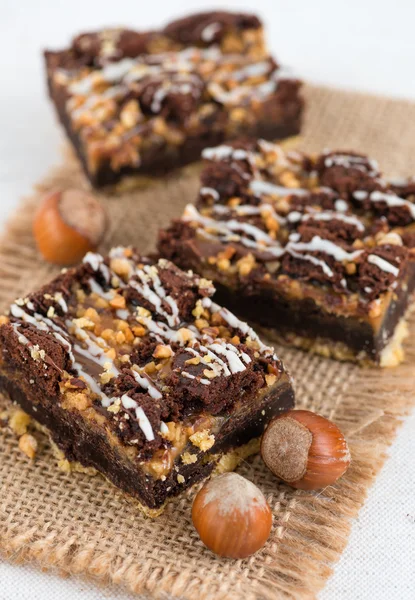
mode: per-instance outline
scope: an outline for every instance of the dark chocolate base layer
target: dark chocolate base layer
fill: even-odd
[[[293,408],[294,404],[294,394],[286,375],[280,382],[253,410],[249,410],[230,419],[216,436],[216,441],[209,454],[199,453],[197,462],[189,465],[180,464],[163,480],[155,480],[144,472],[139,466],[127,460],[109,440],[104,431],[93,429],[75,413],[63,409],[54,398],[48,399],[46,408],[42,403],[34,404],[16,381],[3,374],[0,378],[0,390],[14,402],[18,403],[24,411],[49,430],[52,440],[70,462],[78,462],[85,467],[93,467],[119,488],[151,509],[156,509],[162,506],[169,497],[177,495],[197,482],[205,478],[211,473],[221,456],[233,449],[245,445],[251,440],[259,437],[272,416]],[[184,477],[185,483],[178,483],[177,478],[179,474]]]
[[[412,295],[415,289],[415,265],[412,265],[411,272],[406,280],[396,291],[395,296],[389,306],[382,323],[378,330],[374,331],[367,321],[335,315],[321,310],[312,300],[286,300],[277,297],[269,290],[262,290],[260,294],[243,295],[215,282],[217,290],[215,299],[239,316],[268,330],[277,332],[280,339],[288,338],[294,334],[301,337],[310,339],[323,338],[329,341],[342,343],[351,350],[354,355],[362,354],[371,362],[379,365],[382,351],[389,343],[399,322],[404,316],[413,299]]]

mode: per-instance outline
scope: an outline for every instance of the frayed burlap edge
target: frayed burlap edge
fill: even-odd
[[[413,362],[415,358],[415,342],[410,339],[406,346],[407,362],[392,370],[361,370],[351,365],[341,365],[293,350],[282,349],[280,353],[296,378],[299,405],[322,413],[336,421],[347,435],[353,460],[347,475],[336,485],[316,493],[294,491],[272,480],[257,457],[239,470],[262,486],[274,512],[274,526],[270,540],[262,552],[244,561],[221,561],[205,551],[193,533],[183,532],[182,552],[186,553],[189,543],[194,551],[187,566],[175,563],[179,557],[173,554],[170,561],[158,561],[149,555],[147,560],[133,554],[122,556],[115,539],[113,547],[100,548],[98,540],[91,541],[73,526],[52,519],[39,525],[34,514],[24,518],[0,502],[0,553],[14,562],[35,561],[41,568],[94,579],[99,583],[122,585],[130,591],[158,597],[197,598],[202,600],[248,598],[313,598],[323,586],[346,545],[351,525],[366,497],[368,491],[384,462],[398,426],[413,404]],[[40,261],[35,251],[31,234],[31,219],[38,199],[38,195],[24,203],[9,224],[5,235],[0,243],[1,306],[51,277],[54,269]],[[357,102],[356,95],[315,88],[308,91],[315,103],[316,114],[335,103],[339,106],[374,111],[381,101],[371,98]],[[75,162],[55,170],[39,187],[40,193],[62,184],[86,185]],[[126,233],[121,212],[129,211],[136,200],[130,193],[122,202],[123,211],[112,205],[112,224],[106,246],[120,242],[120,237],[130,241],[131,231]],[[173,215],[187,198],[172,199],[172,195],[185,193],[188,200],[195,182],[189,181],[183,186],[178,180],[178,190],[167,189]],[[168,513],[167,520],[189,509],[192,492],[188,492]],[[19,460],[16,444],[11,441],[13,458]],[[150,231],[143,241],[145,247],[154,232]],[[382,100],[387,111],[395,103]],[[156,195],[167,193],[162,183]],[[1,494],[5,498],[8,490],[2,489]]]

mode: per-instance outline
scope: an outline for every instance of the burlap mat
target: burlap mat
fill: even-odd
[[[240,467],[239,472],[254,481],[264,492],[274,512],[274,524],[271,537],[264,550],[243,562],[217,559],[203,547],[191,524],[190,512],[192,493],[170,504],[164,514],[156,520],[147,520],[113,487],[102,478],[78,474],[69,475],[58,472],[46,439],[36,460],[32,463],[18,451],[16,439],[5,431],[1,431],[0,548],[3,554],[14,561],[34,560],[43,568],[54,568],[63,574],[76,574],[119,585],[146,596],[207,599],[241,599],[312,598],[324,585],[346,544],[351,523],[364,501],[367,491],[383,463],[400,418],[410,407],[413,396],[413,366],[415,343],[408,342],[408,363],[396,369],[382,372],[361,370],[349,364],[342,364],[282,348],[278,349],[295,378],[298,403],[335,420],[348,434],[353,460],[350,470],[339,484],[317,493],[296,492],[276,482],[257,457]],[[376,157],[387,172],[395,174],[415,173],[415,104],[313,87],[306,90],[309,104],[302,145],[308,149],[335,148],[360,148]],[[138,193],[126,193],[118,199],[103,196],[111,216],[111,226],[106,246],[133,243],[144,251],[153,247],[156,231],[195,197],[197,179],[194,173],[168,179]],[[23,203],[9,225],[0,245],[1,305],[47,281],[54,271],[37,257],[31,234],[32,214],[38,198],[38,194]],[[39,194],[55,186],[86,186],[75,161],[67,161],[38,185]]]

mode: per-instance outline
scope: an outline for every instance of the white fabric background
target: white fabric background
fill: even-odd
[[[19,0],[0,0],[0,229],[22,195],[30,192],[31,185],[54,163],[58,162],[61,137],[46,98],[40,54],[41,48],[64,46],[73,33],[106,25],[120,24],[138,28],[151,27],[188,12],[212,8],[210,0],[163,1],[111,0]],[[228,0],[220,4],[222,8],[256,10],[267,24],[269,40],[278,57],[305,78],[317,82],[415,99],[415,38],[414,34],[415,8],[413,1],[353,0],[346,2],[326,0],[295,0],[260,0],[240,2]],[[350,542],[320,600],[413,600],[415,596],[415,469],[415,415],[407,419],[391,452],[391,457],[377,481],[359,518],[354,524]],[[95,600],[107,598],[126,600],[130,597],[115,590],[105,591],[88,584],[40,573],[29,567],[18,567],[0,562],[0,600]]]

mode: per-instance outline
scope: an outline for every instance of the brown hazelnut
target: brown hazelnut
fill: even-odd
[[[263,494],[253,483],[234,472],[217,476],[205,484],[195,497],[192,509],[192,517],[193,523],[202,541],[211,551],[220,556],[238,559],[247,557],[259,550],[265,543],[269,536],[272,525],[272,514],[268,504]]]
[[[84,191],[75,189],[68,189],[53,192],[47,195],[42,201],[35,216],[33,224],[33,232],[39,250],[43,257],[49,262],[60,265],[69,265],[79,262],[87,252],[96,250],[106,232],[107,220],[106,213],[103,207],[93,195]]]
[[[306,490],[315,490],[332,484],[345,473],[349,466],[351,459],[347,443],[340,429],[333,423],[327,419],[310,411],[302,410],[291,410],[274,418],[269,424],[263,435],[261,446],[261,455],[268,468],[279,478],[294,488]]]

